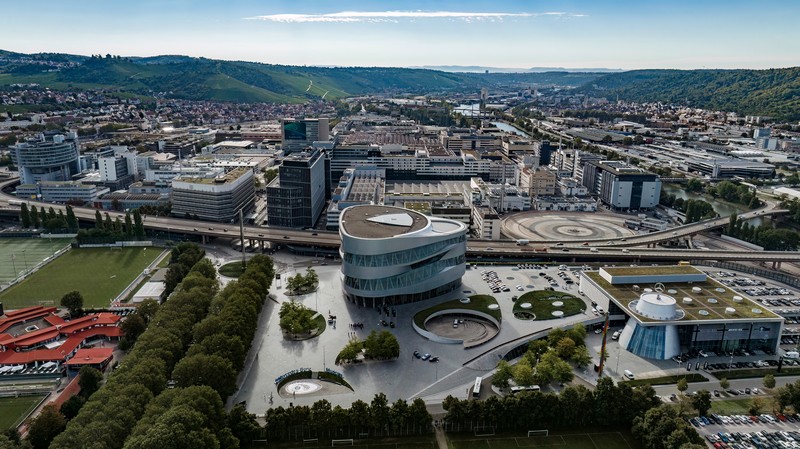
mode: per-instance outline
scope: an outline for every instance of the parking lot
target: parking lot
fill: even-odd
[[[769,414],[762,414],[757,416],[737,415],[721,415],[713,414],[706,417],[689,419],[690,424],[694,426],[710,447],[722,449],[748,449],[752,448],[765,449],[775,449],[800,448],[800,419],[797,415]]]

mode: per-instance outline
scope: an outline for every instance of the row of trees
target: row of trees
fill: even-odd
[[[729,223],[725,230],[725,234],[760,246],[767,250],[780,251],[792,251],[800,248],[800,234],[793,230],[785,228],[776,228],[767,223],[763,223],[759,226],[755,226],[751,225],[745,220],[738,218],[737,214],[732,214]]]
[[[318,284],[319,280],[317,273],[313,268],[308,267],[305,274],[298,273],[294,276],[288,277],[286,281],[286,286],[290,293],[291,294],[301,294],[313,291],[315,290]]]
[[[192,243],[182,242],[177,245],[172,249],[165,279],[165,290],[162,294],[162,299],[166,299],[189,272],[195,264],[199,262],[205,255],[205,251],[197,245]]]
[[[372,436],[395,436],[426,433],[430,432],[432,419],[423,400],[417,397],[411,404],[400,398],[390,405],[384,393],[378,393],[369,404],[361,400],[354,401],[349,409],[338,406],[332,407],[330,403],[324,399],[317,401],[311,406],[278,407],[268,409],[266,413],[265,437],[269,440],[285,441],[306,438],[358,438],[360,433],[368,433]]]
[[[194,327],[193,332],[192,345],[185,358],[176,365],[172,377],[179,387],[205,385],[214,389],[224,401],[235,391],[238,372],[243,368],[246,355],[254,338],[260,312],[274,276],[274,269],[272,261],[268,256],[256,255],[248,261],[247,269],[237,280],[229,282],[223,290],[212,301],[209,315]]]
[[[164,391],[151,402],[125,443],[125,449],[142,449],[159,448],[167,441],[182,441],[189,447],[238,447],[240,443],[248,444],[260,433],[254,415],[249,414],[241,407],[236,407],[228,416],[223,410],[224,399],[233,392],[238,371],[243,367],[245,357],[257,326],[258,312],[274,275],[271,258],[257,255],[249,261],[245,273],[236,281],[231,282],[213,298],[209,305],[209,315],[192,327],[190,342],[191,346],[185,357],[178,362],[171,373],[177,388]]]
[[[751,209],[755,209],[764,205],[757,197],[755,191],[748,186],[728,181],[721,181],[715,184],[708,184],[705,191],[714,198],[718,197],[730,202],[746,205]]]
[[[78,228],[78,221],[70,205],[66,206],[66,214],[60,209],[57,213],[52,206],[46,212],[43,207],[37,211],[36,206],[32,206],[28,210],[28,204],[22,203],[20,211],[20,217],[22,228],[43,228],[50,232],[60,231],[77,232]]]
[[[218,288],[214,267],[208,259],[200,259],[191,269],[182,281],[181,286],[157,310],[145,332],[139,336],[133,349],[109,378],[104,386],[89,398],[76,417],[69,422],[65,431],[56,437],[50,446],[54,449],[82,447],[87,448],[122,448],[135,423],[141,418],[151,401],[164,390],[175,365],[183,356],[191,340],[193,326],[205,317],[212,299]],[[223,440],[224,436],[213,435]]]
[[[525,430],[531,429],[531,423],[536,423],[536,428],[545,429],[584,428],[595,426],[629,428],[636,416],[642,416],[648,410],[662,403],[656,395],[655,390],[649,385],[634,387],[624,384],[616,385],[609,377],[599,379],[596,390],[591,390],[581,385],[568,385],[560,393],[524,392],[503,397],[493,396],[484,401],[464,400],[449,396],[443,401],[443,406],[447,413],[445,421],[448,429],[454,431],[470,431],[476,427],[493,427],[498,431]]]
[[[546,385],[554,381],[563,382],[570,382],[574,376],[572,366],[566,361],[572,361],[577,367],[582,368],[591,363],[591,358],[584,342],[586,331],[583,326],[576,326],[566,331],[560,328],[554,329],[547,339],[539,339],[530,343],[527,351],[513,367],[503,360],[498,363],[497,370],[492,379],[492,384],[499,388],[507,388],[512,380],[518,386],[540,385]]]
[[[68,422],[76,416],[87,399],[100,388],[103,377],[101,372],[90,366],[83,366],[79,372],[78,377],[79,393],[69,398],[59,407],[51,404],[44,407],[40,413],[30,423],[25,441],[20,441],[17,437],[13,441],[4,441],[0,438],[0,448],[20,448],[46,449],[54,437],[64,430]]]
[[[124,221],[118,216],[113,220],[107,211],[103,216],[98,209],[95,212],[95,227],[91,229],[83,229],[78,232],[76,238],[79,243],[111,243],[123,240],[142,240],[145,236],[144,226],[141,215],[138,210],[134,210],[132,215],[128,210],[125,214]]]
[[[340,351],[336,358],[335,364],[348,363],[358,359],[359,355],[363,354],[364,358],[368,359],[385,360],[394,359],[399,357],[400,349],[399,343],[395,336],[389,331],[382,331],[379,333],[373,330],[365,340],[353,339]]]
[[[281,306],[279,313],[279,326],[285,332],[290,332],[296,334],[305,334],[310,332],[317,327],[315,322],[312,318],[317,312],[300,303],[293,301],[285,301]]]

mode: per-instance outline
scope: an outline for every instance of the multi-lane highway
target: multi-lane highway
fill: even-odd
[[[496,241],[469,239],[467,255],[473,258],[483,257],[488,258],[542,258],[560,260],[608,260],[631,261],[642,260],[655,261],[700,260],[777,262],[800,262],[800,252],[736,250],[727,251],[715,250],[699,250],[652,248],[633,248],[693,235],[717,227],[727,225],[729,219],[725,217],[679,227],[666,231],[628,237],[624,240],[600,240],[590,241],[585,245],[577,245],[573,242],[552,241],[518,245],[512,240]],[[337,232],[267,227],[244,226],[244,240],[332,249],[340,247],[340,238]],[[194,235],[204,238],[239,238],[239,224],[226,224],[169,217],[143,216],[145,228],[166,233]],[[770,205],[764,208],[743,214],[742,219],[786,212]],[[85,221],[94,221],[96,208],[74,207],[73,211],[78,218]],[[0,208],[6,209],[17,206],[9,205],[9,201],[18,202],[16,197],[0,192]],[[27,204],[58,210],[65,208],[61,205],[31,201]],[[15,178],[0,182],[0,189],[8,188],[19,181]],[[108,211],[112,218],[125,217],[120,212]]]

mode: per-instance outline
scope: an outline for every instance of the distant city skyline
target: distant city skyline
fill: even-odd
[[[41,0],[35,7],[19,2],[4,5],[0,23],[0,49],[27,53],[48,52],[142,56],[173,54],[229,60],[242,60],[278,64],[332,66],[390,66],[395,67],[456,65],[513,68],[541,67],[634,69],[643,68],[766,68],[800,66],[800,56],[795,47],[800,38],[795,18],[800,17],[800,2],[768,0],[756,4],[739,0],[648,2],[625,0],[610,2],[579,0],[552,2],[515,0],[501,0],[489,4],[472,0],[425,2],[419,0],[358,2],[350,0],[336,2],[231,0],[222,4],[208,0],[109,2],[90,0],[75,2]]]

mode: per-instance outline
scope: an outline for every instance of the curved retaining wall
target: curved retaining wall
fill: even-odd
[[[432,319],[439,316],[451,314],[460,314],[477,316],[490,322],[500,329],[500,323],[492,316],[486,313],[469,309],[445,309],[447,310],[438,311],[428,316],[424,322],[424,326]],[[416,322],[412,320],[412,325],[415,331],[425,338],[438,343],[447,344],[463,344],[464,340],[462,339],[454,339],[440,336],[417,326]]]

